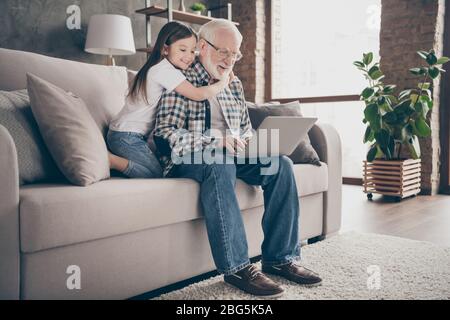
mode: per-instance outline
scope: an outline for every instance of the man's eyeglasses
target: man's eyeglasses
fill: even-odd
[[[231,57],[235,60],[233,61],[238,61],[242,59],[243,56],[241,52],[234,53],[229,50],[225,48],[218,48],[210,42],[207,40],[203,38],[204,40],[218,52],[219,56],[221,59],[225,59]]]

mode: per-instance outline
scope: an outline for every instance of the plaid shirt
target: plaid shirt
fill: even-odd
[[[172,154],[181,157],[190,153],[218,148],[219,140],[206,134],[210,124],[209,100],[199,101],[193,101],[173,91],[164,93],[159,101],[154,136],[154,140],[157,147],[157,154],[164,169],[164,176],[168,175],[173,167]],[[229,128],[234,135],[238,135],[242,138],[250,137],[253,133],[246,105],[241,81],[236,76],[227,87],[216,96],[218,100]],[[197,87],[208,85],[211,79],[201,63],[197,60],[191,67],[183,72],[187,80]]]

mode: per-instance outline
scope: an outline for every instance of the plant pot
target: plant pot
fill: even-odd
[[[400,200],[407,197],[416,195],[420,192],[421,178],[421,160],[419,159],[385,160],[377,159],[372,162],[364,161],[364,171],[363,182],[364,192],[367,193],[368,198],[371,199],[373,193],[376,193],[395,197]]]
[[[202,11],[193,11],[194,14],[201,15],[202,13]]]

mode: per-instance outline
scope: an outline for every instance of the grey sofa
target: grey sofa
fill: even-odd
[[[138,295],[215,269],[211,255],[198,197],[199,187],[196,182],[186,179],[135,179],[111,178],[86,187],[73,186],[68,183],[40,183],[19,185],[19,168],[15,142],[6,128],[0,124],[0,299],[123,299]],[[104,131],[111,116],[119,111],[123,103],[123,91],[127,85],[127,72],[125,68],[93,65],[53,58],[26,52],[0,49],[0,90],[9,91],[26,88],[26,72],[31,72],[83,98],[99,127]],[[341,222],[341,148],[339,136],[333,127],[319,122],[310,132],[310,139],[322,162],[322,167],[305,164],[294,164],[301,206],[300,223],[300,235],[302,240],[329,235],[338,232]],[[262,190],[238,180],[236,190],[245,223],[251,257],[259,255],[262,238],[260,223],[263,212]],[[67,285],[73,275],[69,267],[74,265],[79,267],[81,288],[70,290]]]

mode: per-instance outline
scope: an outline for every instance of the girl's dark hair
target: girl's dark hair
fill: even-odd
[[[190,27],[176,21],[172,21],[163,26],[159,33],[151,54],[147,61],[136,75],[129,90],[128,95],[134,101],[140,94],[148,104],[146,85],[147,74],[150,68],[160,62],[164,57],[162,53],[164,49],[164,45],[168,46],[177,41],[183,39],[193,36],[198,39],[196,32]]]

